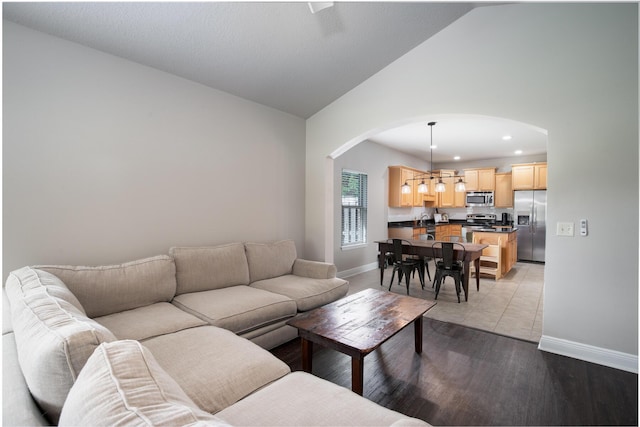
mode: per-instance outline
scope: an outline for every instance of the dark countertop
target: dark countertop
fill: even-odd
[[[414,221],[404,221],[388,222],[388,228],[428,228],[433,230],[438,225],[445,225],[448,223],[442,223],[436,224],[432,218],[431,220],[417,221],[417,225],[414,225]],[[493,228],[492,226],[488,226],[480,230],[474,230],[481,232],[489,232],[508,233],[517,231],[517,227],[511,226],[502,226],[497,224],[493,227],[509,227],[507,228]],[[467,227],[479,226],[479,224],[475,224],[469,223],[465,220],[450,220],[448,224],[452,224],[461,225]]]
[[[517,231],[517,227],[509,226],[500,226],[497,228],[492,228],[494,227],[474,230],[470,230],[475,232],[479,232],[500,233],[509,233]]]

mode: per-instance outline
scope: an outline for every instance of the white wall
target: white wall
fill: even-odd
[[[334,237],[334,263],[342,276],[361,272],[357,269],[377,262],[377,246],[372,242],[387,239],[388,199],[388,165],[403,165],[420,169],[426,169],[427,165],[425,161],[419,159],[370,141],[366,141],[359,144],[335,160],[334,165],[334,186],[337,190],[334,194],[334,222],[337,226],[333,229]],[[368,236],[366,246],[346,249],[341,249],[341,177],[342,169],[346,169],[366,173],[368,182],[367,230]],[[402,208],[406,212],[411,212],[412,208]]]
[[[501,117],[533,125],[548,130],[548,229],[545,275],[543,340],[547,349],[602,363],[637,370],[638,324],[637,310],[638,296],[638,9],[636,4],[540,4],[478,7],[307,120],[306,243],[308,257],[323,258],[333,257],[333,211],[325,205],[331,202],[334,188],[324,177],[331,163],[327,157],[376,133],[412,118],[428,119],[435,114],[477,114]],[[590,220],[589,237],[557,237],[552,231],[558,221],[578,222],[581,217]],[[616,265],[615,273],[605,266]]]
[[[264,241],[288,238],[295,239],[300,254],[304,254],[304,120],[189,81],[4,21],[3,26],[3,278],[13,269],[39,263],[90,264],[116,263],[168,252],[170,245],[206,245],[245,240]]]

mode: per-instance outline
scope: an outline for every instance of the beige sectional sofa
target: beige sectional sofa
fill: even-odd
[[[13,330],[7,328],[6,314],[3,320],[3,425],[196,425],[358,425],[425,424],[374,404],[343,388],[301,372],[291,373],[289,367],[266,350],[296,337],[296,331],[285,323],[299,312],[312,309],[345,296],[349,283],[336,277],[335,265],[298,259],[293,241],[270,243],[237,243],[213,247],[173,247],[169,253],[120,265],[96,267],[58,266],[27,267],[11,272],[5,286]]]

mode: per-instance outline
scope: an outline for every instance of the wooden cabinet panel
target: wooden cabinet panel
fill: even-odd
[[[388,207],[423,207],[424,202],[429,202],[432,206],[436,199],[432,186],[427,177],[424,182],[429,185],[429,193],[418,193],[418,187],[421,182],[425,172],[415,169],[408,168],[400,166],[388,166],[389,185],[388,194]],[[405,181],[411,188],[410,193],[402,193],[401,189]]]
[[[512,165],[512,190],[529,190],[533,189],[533,182],[534,170],[533,165]]]
[[[534,167],[534,189],[547,189],[547,164],[539,164]]]
[[[461,236],[461,232],[462,226],[461,224],[436,224],[436,231],[435,240],[443,240],[447,241],[449,236]]]
[[[495,175],[495,198],[494,203],[495,207],[513,207],[512,175],[511,173],[499,173]]]
[[[495,167],[490,169],[483,169],[479,170],[479,191],[495,191]]]
[[[547,188],[547,163],[535,163],[533,164],[522,164],[512,165],[512,190],[522,190],[545,189]]]
[[[404,183],[408,183],[411,188],[411,192],[407,193],[401,193],[401,207],[412,207],[414,202],[413,197],[413,181],[414,174],[413,170],[407,169],[401,169],[401,178],[402,176],[401,183],[402,181],[401,187]]]
[[[465,169],[464,172],[466,191],[495,191],[495,174],[496,168],[482,168],[480,169]]]
[[[437,194],[437,199],[436,205],[439,207],[455,207],[455,194],[454,190],[455,178],[455,170],[439,170],[441,171],[436,171],[442,180],[445,185],[445,191]],[[437,179],[432,180],[437,182]]]
[[[477,232],[473,231],[473,242],[494,245],[500,244],[501,248],[501,256],[502,274],[503,276],[511,270],[517,261],[517,234],[515,231],[510,233],[484,232]]]
[[[474,169],[475,170],[464,170],[466,191],[478,191],[479,185],[479,175],[478,170]]]
[[[412,238],[415,240],[419,240],[421,234],[426,234],[426,228],[422,227],[417,227],[419,228],[414,228],[413,231]]]

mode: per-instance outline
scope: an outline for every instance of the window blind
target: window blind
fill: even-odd
[[[347,246],[366,243],[367,235],[367,175],[363,173],[346,170],[342,170],[341,190],[342,204],[342,229],[341,246]]]

